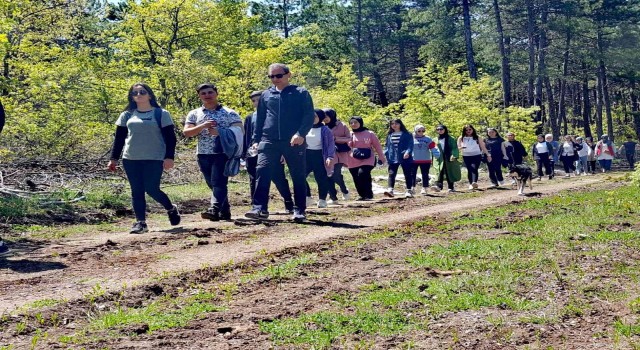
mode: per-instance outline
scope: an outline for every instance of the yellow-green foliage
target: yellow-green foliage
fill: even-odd
[[[512,107],[503,110],[500,104],[501,94],[500,84],[491,80],[489,76],[480,76],[478,80],[472,80],[461,66],[440,67],[432,62],[423,67],[410,80],[406,90],[406,97],[397,104],[390,106],[388,110],[398,113],[402,118],[404,123],[410,131],[416,123],[426,125],[429,134],[433,135],[435,125],[442,123],[448,127],[452,135],[457,137],[461,134],[462,126],[469,123],[475,126],[479,133],[484,133],[487,127],[495,127],[503,134],[508,131],[516,133],[518,139],[526,145],[532,143],[535,138],[534,131],[536,126],[531,117],[534,109],[530,108]]]

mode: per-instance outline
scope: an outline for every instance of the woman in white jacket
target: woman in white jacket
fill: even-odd
[[[576,175],[584,174],[583,175],[588,174],[588,159],[592,154],[593,150],[585,142],[582,137],[576,137],[576,141],[578,144],[583,146],[582,149],[578,150],[578,159],[576,162]]]

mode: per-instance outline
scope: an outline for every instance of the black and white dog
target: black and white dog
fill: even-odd
[[[533,173],[531,167],[523,164],[517,165],[510,164],[508,167],[508,173],[511,178],[515,180],[518,188],[518,195],[524,196],[524,189],[526,186],[527,182],[529,182],[529,186],[531,190],[533,189],[532,184]]]

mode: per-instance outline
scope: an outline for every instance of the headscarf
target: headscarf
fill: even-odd
[[[441,124],[440,124],[436,126],[436,130],[438,128],[443,128],[444,132],[442,134],[438,133],[438,138],[439,140],[444,139],[444,146],[442,154],[442,159],[446,161],[450,159],[452,153],[451,150],[448,138],[450,137],[449,132],[447,127]]]
[[[336,111],[330,108],[323,109],[327,117],[328,116],[330,118],[330,122],[327,124],[325,125],[327,126],[331,129],[332,129],[336,126],[337,120],[337,115]]]
[[[368,129],[364,127],[364,123],[362,117],[356,116],[352,116],[349,121],[354,120],[359,121],[360,127],[356,129],[352,129],[353,132],[359,132],[363,131],[368,130]]]
[[[319,109],[314,109],[315,114],[318,116],[318,123],[314,124],[313,127],[314,128],[319,128],[323,126],[323,121],[325,118],[325,113],[323,110]]]

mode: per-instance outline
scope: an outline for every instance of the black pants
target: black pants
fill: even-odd
[[[588,171],[592,173],[595,173],[596,169],[596,165],[597,161],[595,160],[591,160],[589,161],[588,162]]]
[[[388,187],[393,189],[395,185],[396,175],[397,177],[398,168],[401,167],[406,181],[406,188],[411,190],[414,186],[414,182],[412,172],[413,174],[412,167],[413,163],[406,163],[390,163],[388,166]]]
[[[306,174],[305,179],[312,171],[318,187],[319,199],[326,200],[327,195],[329,191],[329,180],[325,166],[323,157],[322,150],[312,150],[306,149]],[[309,186],[307,182],[305,182],[306,186],[306,193],[307,197],[311,197],[311,191]]]
[[[285,208],[288,210],[293,210],[293,201],[291,192],[285,172],[284,164],[280,164],[280,166],[274,169],[274,173],[272,175],[272,180],[277,189],[284,201]],[[256,171],[258,156],[254,157],[250,157],[246,158],[246,167],[250,181],[250,185],[251,201],[254,198],[256,185]]]
[[[253,202],[253,207],[257,209],[268,210],[270,184],[274,176],[279,170],[281,157],[284,157],[292,179],[294,192],[294,207],[300,213],[304,213],[306,209],[306,187],[305,176],[306,144],[295,146],[291,146],[288,140],[286,141],[277,141],[271,142],[261,141],[258,147],[259,151],[256,172],[256,187]]]
[[[538,158],[540,158],[536,160],[537,166],[537,173],[539,177],[543,177],[543,166],[546,175],[552,176],[552,172],[551,163],[549,158],[548,153],[538,153]]]
[[[489,174],[489,176],[491,183],[496,184],[503,181],[502,167],[502,160],[500,156],[493,157],[492,155],[492,160],[487,163]]]
[[[473,156],[463,156],[463,161],[467,170],[467,177],[470,184],[478,182],[479,176],[479,169],[482,159],[482,155],[475,155]]]
[[[629,164],[629,168],[632,169],[634,169],[635,161],[635,154],[631,153],[627,153],[626,156],[626,158]]]
[[[342,173],[342,169],[344,164],[340,163],[336,163],[334,167],[334,171],[331,177],[329,177],[329,197],[333,200],[337,200],[337,191],[335,187],[336,183],[339,187],[342,194],[348,194],[349,192],[344,181]]]
[[[416,183],[418,170],[420,170],[422,175],[422,187],[426,189],[429,185],[429,173],[431,165],[431,163],[413,163],[412,166],[412,182],[415,187]]]
[[[168,197],[160,188],[160,182],[163,171],[163,160],[133,160],[123,159],[123,166],[131,188],[132,204],[137,221],[145,221],[146,217],[146,200],[145,193],[162,205],[167,210],[173,209],[173,205]]]
[[[560,159],[562,161],[564,170],[566,174],[570,174],[576,170],[574,157],[570,156],[561,156]]]
[[[230,205],[228,199],[228,177],[224,175],[224,168],[229,158],[224,154],[198,154],[198,164],[208,186],[212,191],[210,203],[210,208],[218,211],[222,213],[230,213]]]
[[[437,185],[441,190],[443,187],[444,178],[446,177],[447,185],[448,185],[448,189],[453,190],[454,188],[454,182],[450,181],[450,180],[447,174],[447,162],[443,162],[441,169],[438,175],[437,184]]]
[[[357,192],[359,196],[365,199],[373,199],[371,171],[375,167],[368,165],[363,165],[363,166],[352,168],[348,168],[353,178]]]

